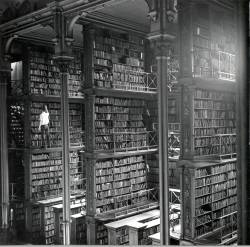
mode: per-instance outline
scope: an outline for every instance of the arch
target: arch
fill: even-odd
[[[14,34],[14,35],[8,38],[5,44],[4,51],[5,55],[9,54],[10,48],[14,40],[18,38],[18,35]]]
[[[88,13],[87,12],[84,12],[80,13],[73,17],[72,18],[69,23],[68,25],[67,32],[67,36],[71,38],[73,38],[73,28],[75,24],[80,17],[86,17]]]

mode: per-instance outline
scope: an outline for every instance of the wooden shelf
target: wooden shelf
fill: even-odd
[[[88,95],[93,95],[100,96],[113,97],[128,98],[143,99],[152,100],[156,100],[156,92],[142,91],[129,91],[116,89],[110,88],[90,88],[84,90],[84,93]]]

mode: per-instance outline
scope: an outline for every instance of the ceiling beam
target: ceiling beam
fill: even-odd
[[[12,20],[0,25],[0,32],[5,36],[9,36],[19,31],[33,26],[39,24],[45,24],[52,21],[53,16],[55,8],[59,6],[62,8],[63,12],[66,16],[78,15],[85,11],[88,14],[93,12],[104,8],[108,6],[116,5],[120,3],[129,0],[95,0],[91,1],[87,0],[65,0],[60,2],[53,1],[52,3],[48,3],[45,7],[39,10],[30,13]]]
[[[108,27],[125,31],[132,31],[139,34],[144,35],[148,34],[150,30],[149,31],[149,26],[145,25],[142,25],[123,19],[112,16],[99,12],[95,12],[90,14],[89,14],[79,19],[78,23],[80,24],[93,23],[99,26]]]

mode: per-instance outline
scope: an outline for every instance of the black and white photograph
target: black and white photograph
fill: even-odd
[[[0,246],[16,245],[101,246],[137,245],[182,246],[250,245],[250,135],[249,131],[250,81],[250,32],[250,0],[0,0]]]

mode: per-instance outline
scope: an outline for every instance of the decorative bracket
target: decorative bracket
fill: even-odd
[[[148,13],[148,15],[151,21],[156,22],[157,20],[158,14],[157,16],[157,11],[155,10],[151,11]]]
[[[163,10],[159,0],[145,0],[149,8],[148,16],[149,16],[151,21],[153,22],[157,22],[159,19],[160,14],[162,13],[166,16],[169,23],[175,23],[177,20],[177,0],[161,0],[166,2],[163,4],[167,7],[165,8],[167,9]]]
[[[5,55],[9,54],[10,50],[10,48],[12,44],[13,41],[18,38],[18,35],[14,35],[10,37],[9,37],[6,42],[5,44],[4,51]]]
[[[80,17],[85,17],[89,14],[86,12],[80,12],[82,13],[78,13],[76,16],[72,17],[70,21],[69,20],[67,27],[68,25],[67,32],[67,36],[68,38],[72,38],[73,40],[73,28],[75,24]]]

